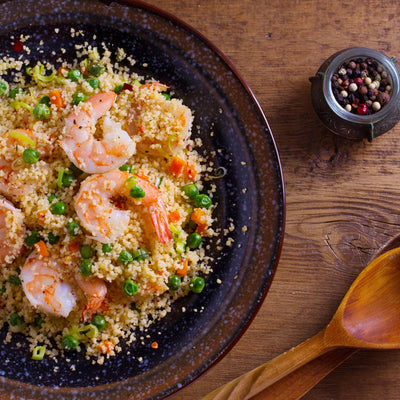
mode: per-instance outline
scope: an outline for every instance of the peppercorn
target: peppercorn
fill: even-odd
[[[331,83],[332,93],[339,104],[347,111],[361,115],[368,115],[377,112],[390,101],[392,88],[389,73],[385,69],[383,65],[381,65],[375,60],[369,57],[365,58],[359,57],[356,59],[350,60],[340,65],[336,71],[332,74]]]

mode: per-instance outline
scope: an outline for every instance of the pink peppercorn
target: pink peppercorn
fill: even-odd
[[[361,77],[357,77],[354,81],[357,85],[362,85],[363,83],[363,79]]]
[[[365,115],[367,113],[368,109],[367,105],[364,103],[360,104],[357,108],[357,113],[361,115]]]

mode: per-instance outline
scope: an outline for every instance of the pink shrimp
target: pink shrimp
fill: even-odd
[[[145,208],[149,214],[159,241],[164,244],[168,244],[172,238],[169,227],[166,209],[159,190],[145,178],[137,175],[133,175],[128,172],[118,170],[114,170],[103,174],[92,175],[82,182],[80,190],[75,199],[75,209],[83,227],[92,234],[94,239],[104,243],[110,243],[123,234],[128,226],[130,218],[130,214],[129,210],[119,210],[111,203],[111,199],[123,196],[129,200],[130,204]],[[140,199],[134,199],[129,195],[130,191],[130,186],[135,183],[144,191],[144,197]]]
[[[95,126],[98,119],[107,113],[114,103],[116,98],[116,93],[109,91],[110,92],[99,93],[94,95],[84,102],[79,104],[76,110],[71,113],[65,120],[65,127],[66,133],[65,137],[61,140],[60,144],[70,160],[74,164],[83,171],[87,173],[102,173],[117,168],[122,165],[133,155],[136,150],[135,142],[130,137],[127,132],[122,129],[119,123],[106,116],[103,121],[103,136],[102,140],[97,140],[94,136]]]
[[[50,257],[41,257],[35,250],[27,259],[21,270],[20,277],[24,293],[31,304],[47,314],[52,315],[67,317],[76,304],[77,295],[72,284],[63,280],[61,274],[61,267],[57,259]]]
[[[82,320],[85,321],[88,315],[90,321],[92,317],[92,314],[100,308],[103,303],[105,298],[107,294],[107,287],[104,281],[97,277],[83,278],[82,276],[78,277],[77,275],[76,280],[79,286],[84,293],[88,300],[83,310],[82,315]]]
[[[137,148],[140,152],[149,153],[160,156],[173,156],[186,147],[187,141],[190,135],[191,128],[193,117],[189,108],[176,99],[167,100],[160,92],[165,91],[168,87],[158,82],[152,83],[140,86],[139,91],[139,98],[133,100],[127,120],[128,131],[137,142]],[[164,134],[160,135],[161,130]]]
[[[1,240],[0,249],[0,262],[2,265],[10,263],[20,254],[23,246],[25,234],[24,217],[23,213],[15,207],[12,203],[5,199],[0,197],[0,242]]]

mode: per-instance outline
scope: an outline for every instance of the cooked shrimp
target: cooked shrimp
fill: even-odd
[[[71,162],[84,172],[89,173],[102,173],[121,166],[133,155],[136,150],[135,142],[130,137],[127,132],[122,129],[120,123],[114,121],[109,116],[105,116],[103,123],[103,140],[97,140],[94,135],[96,128],[96,123],[99,118],[105,115],[115,102],[116,94],[112,91],[100,93],[94,95],[84,102],[79,104],[78,108],[70,114],[65,120],[65,128],[66,134],[60,143]]]
[[[87,314],[90,321],[92,314],[100,308],[107,294],[107,287],[104,281],[97,277],[84,278],[82,277],[76,277],[76,280],[79,286],[84,293],[88,300],[84,308],[82,314],[82,318],[85,322]]]
[[[164,244],[168,244],[172,237],[169,227],[166,209],[159,190],[145,178],[122,171],[118,170],[114,170],[103,174],[96,175],[92,175],[82,182],[80,190],[75,199],[75,210],[83,226],[92,234],[94,239],[104,243],[110,243],[123,234],[129,224],[130,216],[129,210],[122,210],[118,209],[112,204],[111,199],[123,196],[129,200],[130,204],[145,208],[149,214],[159,241]],[[128,179],[134,179],[146,195],[140,199],[134,199],[129,196],[129,188]]]
[[[165,90],[169,87],[157,82],[154,82],[146,85],[142,85],[139,89],[139,98],[133,101],[127,120],[128,131],[137,141],[137,149],[141,152],[162,156],[172,156],[185,148],[190,134],[193,117],[189,108],[176,99],[167,100],[160,92]]]
[[[76,304],[77,297],[74,287],[69,283],[64,281],[61,276],[59,261],[51,257],[41,257],[35,250],[27,259],[21,270],[20,277],[24,293],[31,304],[47,314],[59,316],[67,317]]]
[[[2,265],[10,263],[20,254],[23,246],[25,234],[24,217],[23,213],[19,210],[10,202],[5,199],[0,197],[0,262]]]

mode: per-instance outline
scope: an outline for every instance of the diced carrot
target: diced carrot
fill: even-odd
[[[79,243],[74,241],[75,242],[70,242],[67,247],[69,252],[74,253],[78,252],[80,248],[80,247]]]
[[[98,345],[98,349],[104,354],[109,354],[114,348],[114,344],[107,340],[105,340]]]
[[[49,93],[51,104],[54,104],[57,108],[58,109],[65,107],[65,106],[60,90],[54,90]]]
[[[140,125],[139,128],[140,132],[143,133],[144,133],[144,129],[143,125]]]
[[[181,262],[181,266],[176,270],[176,275],[182,277],[187,275],[188,267],[188,261],[187,259],[183,259]]]
[[[49,253],[46,245],[43,240],[40,240],[40,241],[34,244],[34,246],[36,250],[39,254],[40,255],[44,257],[48,257],[49,255]]]
[[[151,343],[151,348],[156,349],[158,348],[158,343],[155,341]]]
[[[168,221],[172,223],[177,223],[181,218],[180,214],[178,210],[174,210],[168,214]]]
[[[202,235],[207,232],[208,226],[208,212],[203,209],[199,208],[195,208],[192,213],[191,218],[191,220],[197,224],[196,231],[197,234],[198,232],[201,236]]]
[[[38,220],[41,224],[44,224],[44,220],[47,213],[47,210],[40,210],[37,212]]]
[[[201,225],[207,224],[208,214],[204,209],[200,208],[195,208],[192,213],[191,216],[191,220],[197,224],[198,225],[203,224]]]
[[[177,156],[173,157],[173,158],[169,168],[169,172],[177,176],[180,176],[184,170],[186,166],[186,161]]]
[[[69,69],[64,67],[60,66],[57,71],[57,75],[62,76],[66,75],[64,76],[66,76],[69,71]]]
[[[189,164],[189,162],[186,169],[186,174],[189,180],[194,180],[197,174],[196,169],[195,171],[195,166],[193,164]]]

